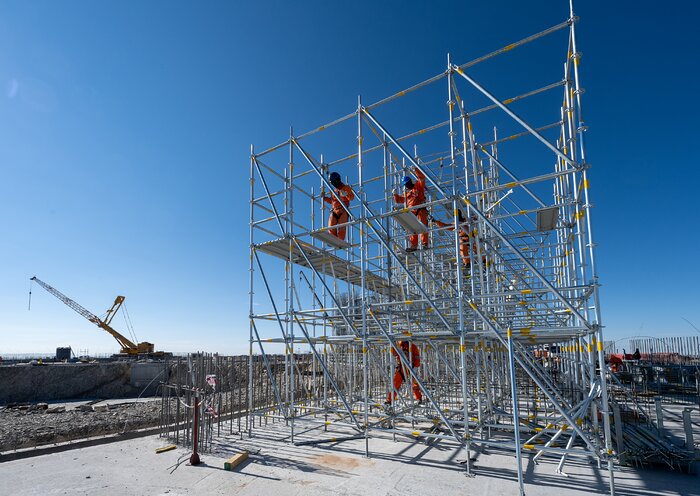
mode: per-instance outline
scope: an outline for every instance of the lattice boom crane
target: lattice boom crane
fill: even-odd
[[[154,344],[149,342],[141,342],[137,344],[133,342],[111,327],[110,323],[125,300],[125,296],[117,296],[111,308],[108,310],[104,320],[100,318],[85,308],[53,287],[34,276],[30,280],[35,282],[66,305],[91,322],[104,330],[114,337],[121,346],[121,353],[132,355],[147,354],[154,354]]]

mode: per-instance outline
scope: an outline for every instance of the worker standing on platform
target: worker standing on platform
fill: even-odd
[[[459,208],[457,211],[458,215],[459,232],[458,233],[460,241],[460,253],[464,267],[468,270],[471,266],[471,254],[477,254],[478,248],[471,235],[470,230],[470,225],[463,216],[462,212]],[[439,227],[454,231],[454,224],[443,222],[431,217],[431,221]],[[482,253],[481,259],[483,263],[486,264],[486,256]],[[472,216],[472,222],[476,222],[476,217]]]
[[[329,220],[328,224],[329,228],[328,232],[332,235],[343,241],[345,240],[347,226],[343,226],[336,228],[334,226],[347,223],[349,218],[348,211],[350,201],[354,199],[355,195],[350,186],[344,184],[341,179],[340,174],[336,172],[332,172],[329,177],[330,182],[334,188],[335,195],[329,196],[323,196],[323,201],[331,205]]]
[[[404,187],[405,191],[404,195],[398,195],[394,190],[394,201],[399,204],[405,203],[408,208],[414,207],[418,207],[411,210],[421,223],[428,226],[428,213],[426,208],[418,206],[425,204],[425,176],[416,166],[412,170],[418,180],[414,183],[411,177],[408,176],[404,177],[402,183]],[[418,234],[413,234],[409,236],[410,247],[405,250],[411,252],[417,250],[418,238]],[[428,231],[420,234],[423,249],[427,249],[429,245]]]
[[[457,209],[458,217],[458,221],[459,229],[458,233],[460,242],[460,252],[463,264],[467,267],[471,266],[470,251],[470,241],[469,226],[464,217],[461,210]],[[432,217],[431,219],[433,223],[442,228],[446,228],[452,232],[454,229],[454,224],[446,223]]]
[[[392,352],[397,362],[393,382],[394,391],[389,392],[385,404],[390,405],[396,397],[396,393],[401,387],[407,378],[411,378],[412,384],[413,394],[419,405],[422,404],[422,393],[418,384],[411,374],[411,370],[407,370],[396,351],[392,347]],[[420,365],[420,353],[418,347],[414,344],[407,341],[399,341],[399,347],[407,362],[411,365],[411,369],[416,376]]]

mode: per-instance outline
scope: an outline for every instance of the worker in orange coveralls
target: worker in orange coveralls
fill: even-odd
[[[330,174],[329,180],[334,188],[335,196],[324,196],[323,201],[331,205],[329,220],[329,228],[328,232],[332,235],[344,241],[346,234],[346,226],[335,228],[333,227],[338,224],[344,224],[348,222],[349,216],[347,211],[350,201],[354,199],[355,195],[350,186],[344,184],[341,180],[340,173],[334,172]],[[342,204],[338,198],[342,199]]]
[[[464,218],[461,210],[457,209],[458,217],[458,222],[460,227],[458,232],[460,243],[460,252],[463,263],[466,267],[469,267],[471,263],[470,254],[470,242],[469,227]],[[436,219],[432,218],[432,221],[438,226],[442,228],[446,228],[452,232],[454,229],[454,225],[450,223],[446,223]],[[476,252],[476,246],[472,246],[472,250]]]
[[[396,399],[396,393],[401,387],[407,378],[412,378],[410,371],[406,369],[395,350],[392,347],[392,353],[397,359],[396,369],[393,380],[393,386],[395,391],[389,392],[385,404],[389,406],[392,402],[392,397]],[[407,362],[411,364],[411,368],[416,375],[419,372],[417,370],[420,366],[420,353],[418,347],[414,344],[407,341],[399,341],[399,347]],[[422,402],[422,393],[418,384],[413,378],[412,380],[412,387],[414,396],[420,406]]]
[[[425,203],[425,176],[418,168],[414,168],[413,171],[417,178],[415,184],[409,176],[404,177],[402,183],[405,189],[404,195],[398,195],[394,190],[394,201],[399,204],[405,203],[407,207],[417,207]],[[428,222],[428,213],[426,207],[412,209],[411,211],[418,219],[422,223],[427,226]],[[413,234],[409,236],[410,247],[405,250],[411,252],[417,250],[418,238],[418,234]],[[429,248],[429,240],[428,231],[420,234],[423,249]]]

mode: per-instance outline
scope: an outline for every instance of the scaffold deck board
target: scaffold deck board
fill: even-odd
[[[348,243],[331,234],[327,230],[317,231],[318,232],[311,233],[311,236],[320,241],[335,248],[342,249],[346,249],[352,246]]]
[[[415,234],[424,233],[428,231],[427,226],[420,222],[417,218],[412,212],[406,211],[399,211],[394,214],[393,217],[409,234]]]
[[[559,214],[559,206],[554,206],[537,210],[536,214],[536,218],[537,230],[540,232],[550,231],[555,228],[558,220]]]
[[[260,244],[256,249],[260,251],[284,260],[290,259],[294,263],[307,268],[315,268],[319,273],[360,286],[362,281],[362,271],[359,267],[323,249],[315,247],[308,243],[298,240],[299,247],[292,241],[290,254],[290,239],[281,238],[276,240]],[[377,293],[388,295],[390,288],[389,281],[369,271],[364,271],[365,283],[367,288]],[[400,289],[393,287],[393,293],[397,293]],[[309,262],[301,252],[299,245],[303,250]]]

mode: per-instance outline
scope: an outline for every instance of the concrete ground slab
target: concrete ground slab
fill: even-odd
[[[441,496],[465,494],[474,495],[518,495],[514,457],[496,452],[478,454],[474,467],[475,477],[467,477],[460,462],[465,452],[437,443],[432,446],[388,438],[370,439],[373,458],[364,457],[364,439],[330,445],[294,447],[261,434],[249,439],[229,436],[217,442],[212,453],[200,455],[204,464],[197,466],[186,465],[190,453],[182,448],[156,455],[155,449],[171,443],[156,436],[79,449],[0,464],[0,494],[18,496],[41,495],[228,495],[318,495]],[[547,459],[537,465],[528,460],[524,464],[527,495],[577,495],[606,494],[608,489],[607,472],[581,460],[566,465],[567,477],[555,474],[556,460]],[[617,494],[635,496],[668,495],[700,495],[700,479],[695,476],[658,470],[637,470],[622,468],[616,473]],[[244,449],[250,452],[250,458],[233,471],[224,471],[224,463],[231,455]]]

